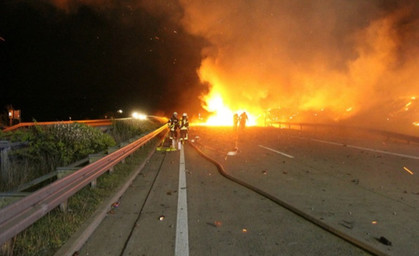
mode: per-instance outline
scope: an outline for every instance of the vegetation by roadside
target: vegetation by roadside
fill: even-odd
[[[26,146],[16,150],[11,150],[10,155],[13,161],[10,166],[8,182],[0,182],[0,191],[6,191],[54,170],[59,166],[64,166],[86,157],[90,154],[99,152],[136,136],[140,136],[161,126],[163,123],[147,120],[118,120],[113,122],[113,126],[104,133],[96,128],[89,127],[83,124],[57,125],[45,127],[37,126],[6,133],[0,132],[0,140],[7,140],[11,142],[26,142]],[[13,239],[11,248],[14,256],[27,255],[53,255],[79,227],[94,212],[101,202],[112,195],[119,186],[125,182],[128,176],[145,158],[148,153],[156,147],[157,139],[153,139],[144,147],[138,150],[128,158],[124,164],[120,163],[115,168],[113,173],[109,175],[102,175],[97,182],[97,187],[93,189],[86,187],[69,199],[69,211],[65,213],[56,208]]]
[[[112,174],[106,174],[101,176],[98,180],[97,187],[93,189],[89,187],[84,188],[78,193],[69,199],[68,212],[64,213],[57,208],[52,211],[33,225],[17,236],[13,245],[13,256],[42,256],[53,255],[70,237],[80,226],[96,209],[105,199],[113,195],[117,188],[126,181],[130,173],[136,169],[139,164],[143,162],[149,152],[155,148],[158,139],[154,139],[143,148],[139,150],[126,160],[124,164],[118,164]]]

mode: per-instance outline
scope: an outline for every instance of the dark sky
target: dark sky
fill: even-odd
[[[132,110],[142,110],[150,113],[163,112],[167,115],[174,110],[196,112],[200,109],[199,95],[208,88],[200,83],[196,71],[201,63],[201,50],[208,43],[203,39],[186,33],[179,24],[176,17],[181,18],[181,8],[175,5],[170,7],[179,14],[170,16],[153,14],[137,6],[133,7],[136,1],[125,1],[121,4],[114,3],[110,6],[95,6],[78,3],[70,9],[59,8],[48,1],[34,0],[29,1],[11,0],[2,0],[0,4],[0,105],[2,109],[11,104],[17,109],[21,109],[24,122],[34,119],[41,121],[74,119],[101,118],[106,113],[120,108],[128,112]]]

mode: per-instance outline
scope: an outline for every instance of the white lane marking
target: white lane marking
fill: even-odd
[[[177,219],[176,228],[176,237],[175,252],[175,256],[189,256],[188,231],[188,226],[187,203],[187,193],[185,167],[184,149],[185,148],[181,147],[180,156],[179,178],[178,195]]]
[[[289,158],[294,158],[294,156],[284,153],[268,147],[261,145],[259,145],[259,147],[264,148],[266,149],[274,152],[280,154]]]
[[[339,143],[321,140],[315,139],[310,139],[310,140],[322,143],[340,146],[347,146],[345,147],[351,148],[368,151],[385,154],[396,156],[404,157],[406,158],[415,159],[419,160],[419,156],[415,156],[411,155],[403,154],[392,152],[374,149],[363,147],[358,146],[350,145]]]
[[[310,139],[310,140],[322,143],[334,145],[341,146],[342,146],[345,144],[333,142],[323,140],[315,139]]]

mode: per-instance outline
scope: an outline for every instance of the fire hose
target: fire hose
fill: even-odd
[[[370,254],[380,256],[390,256],[384,252],[383,252],[360,240],[350,236],[339,230],[323,222],[311,215],[303,211],[302,211],[286,202],[262,190],[243,181],[232,176],[226,172],[222,164],[221,164],[214,159],[207,155],[191,142],[188,143],[203,157],[216,166],[219,173],[224,177],[270,200],[276,204],[282,207],[303,218],[330,233],[348,242]]]

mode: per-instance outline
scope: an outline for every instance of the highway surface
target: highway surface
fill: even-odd
[[[347,131],[300,131],[251,127],[236,134],[229,128],[193,127],[190,132],[190,142],[205,154],[220,163],[228,174],[263,191],[330,228],[375,250],[378,255],[419,255],[419,145]],[[216,166],[204,158],[190,145],[185,145],[182,150],[171,152],[157,151],[120,200],[118,206],[109,212],[104,220],[78,253],[82,255],[371,255],[364,250],[303,218],[269,199],[222,176]]]

